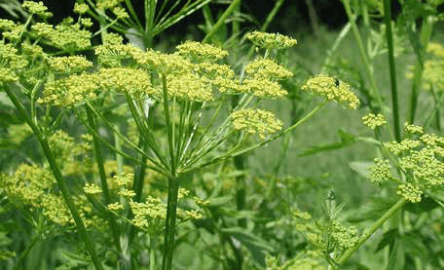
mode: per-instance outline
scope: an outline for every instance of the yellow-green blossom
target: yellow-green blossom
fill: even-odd
[[[420,145],[420,141],[411,139],[404,139],[399,143],[395,141],[384,143],[384,146],[391,152],[396,155],[399,155],[405,151],[416,148],[417,147]]]
[[[48,62],[51,69],[56,72],[71,73],[76,73],[87,70],[89,68],[93,66],[93,63],[87,60],[85,57],[81,56],[68,56],[66,57],[57,57],[49,59]]]
[[[83,189],[86,194],[93,195],[103,193],[102,188],[95,184],[91,184],[87,183],[83,188]]]
[[[247,88],[249,93],[256,97],[267,98],[271,98],[271,99],[283,97],[283,96],[287,95],[287,91],[284,90],[279,83],[266,79],[261,78],[258,78],[254,79],[245,79],[243,82],[243,86]]]
[[[133,190],[123,189],[119,191],[118,190],[118,195],[128,198],[131,198],[135,196],[136,194]]]
[[[374,165],[368,168],[370,172],[369,177],[371,182],[380,184],[380,183],[393,179],[393,177],[391,171],[391,166],[389,160],[382,160],[378,158],[374,158]]]
[[[76,13],[80,14],[84,14],[89,10],[89,6],[86,4],[75,3],[73,11]]]
[[[4,250],[0,250],[0,261],[5,261],[10,259],[14,257],[16,257],[16,253],[14,251]]]
[[[427,52],[432,54],[438,57],[443,58],[444,56],[444,49],[442,45],[438,43],[430,42],[427,46]]]
[[[205,77],[209,79],[220,78],[225,78],[229,79],[234,78],[235,75],[232,69],[228,65],[224,65],[208,62],[202,62],[204,63],[200,63],[193,65],[193,70],[197,75]]]
[[[210,83],[217,88],[219,92],[230,95],[235,94],[245,93],[249,92],[249,88],[245,85],[241,85],[237,79],[231,79],[222,77],[218,77],[211,80]]]
[[[167,80],[167,87],[169,95],[176,97],[180,99],[188,100],[193,101],[209,101],[213,100],[212,90],[210,85],[204,79],[200,78],[195,75],[191,73],[186,73],[184,74],[179,74],[175,76],[169,76]]]
[[[19,78],[18,77],[15,73],[15,72],[8,68],[6,68],[0,67],[0,84],[7,83],[5,84],[10,83],[18,81]]]
[[[412,203],[417,203],[421,201],[423,192],[417,187],[411,184],[412,183],[406,183],[408,184],[399,185],[398,189],[397,194],[403,197],[408,201]]]
[[[16,125],[12,125],[8,126],[8,139],[10,143],[18,145],[19,144],[32,134],[32,129],[26,124],[20,124]]]
[[[43,215],[53,222],[62,226],[64,226],[70,223],[73,223],[73,219],[70,212],[66,205],[64,200],[61,196],[54,194],[47,194],[43,197],[41,205],[44,210]]]
[[[13,70],[25,68],[28,64],[28,62],[22,55],[18,55],[17,53],[17,49],[12,46],[14,45],[10,44],[5,44],[4,42],[0,41],[0,67],[2,67]]]
[[[30,13],[32,14],[36,14],[38,16],[43,18],[47,18],[52,16],[52,13],[47,11],[48,9],[43,3],[42,1],[38,2],[28,1],[24,1],[22,5],[22,8],[26,10]]]
[[[96,6],[97,8],[102,10],[111,9],[119,5],[120,3],[121,2],[125,0],[98,0]]]
[[[158,74],[162,74],[170,76],[175,76],[176,74],[187,73],[194,69],[194,66],[190,60],[188,60],[177,54],[166,54],[156,51],[150,50],[144,53],[138,52],[133,53],[133,57],[137,63],[145,68],[156,71]]]
[[[333,239],[335,244],[338,245],[339,248],[344,249],[351,248],[355,246],[359,239],[357,236],[357,231],[355,227],[351,227],[347,228],[345,227],[337,221],[334,220],[331,225],[331,235]]]
[[[138,69],[127,68],[121,67],[123,68],[118,68],[100,69],[97,74],[101,88],[108,91],[112,90],[125,93],[132,95],[151,95],[156,93],[155,89],[152,88],[151,83],[150,77],[148,73],[142,70]]]
[[[274,60],[261,58],[253,61],[247,64],[246,69],[246,73],[251,76],[255,78],[270,79],[275,79],[279,80],[289,78],[293,76],[292,72],[291,72],[284,67],[278,64]]]
[[[266,111],[259,109],[244,109],[233,112],[231,115],[233,126],[236,130],[241,130],[246,132],[250,134],[254,134],[258,135],[260,139],[265,139],[269,135],[274,133],[282,129],[283,124],[280,120],[276,119],[275,115],[271,112]]]
[[[81,18],[80,20],[80,24],[85,27],[88,28],[92,26],[93,24],[92,20],[90,19],[92,18]]]
[[[50,171],[36,165],[20,164],[12,176],[4,175],[0,178],[0,186],[4,188],[10,199],[14,202],[19,202],[31,205],[35,207],[39,207],[43,196],[55,185],[55,179]]]
[[[362,117],[362,120],[364,124],[372,129],[374,129],[377,127],[385,125],[387,122],[384,116],[385,115],[380,114],[374,115],[376,114],[370,113]]]
[[[262,48],[271,49],[280,49],[289,48],[296,45],[297,41],[296,40],[286,36],[276,33],[278,34],[259,32],[260,31],[255,31],[250,33],[246,34],[246,38],[248,39],[258,47]]]
[[[412,124],[410,124],[407,122],[405,122],[404,125],[404,129],[406,133],[411,134],[423,134],[423,128],[421,126],[417,126]]]
[[[347,83],[343,82],[331,77],[323,75],[319,75],[310,79],[300,88],[304,91],[308,91],[320,96],[324,97],[331,101],[335,101],[341,104],[346,104],[348,108],[353,109],[357,108],[359,104],[359,100],[355,94],[351,91],[351,87]]]
[[[228,55],[228,52],[222,49],[209,44],[205,44],[198,42],[190,41],[186,41],[186,42],[176,47],[179,55],[190,58],[190,60],[198,62],[212,61],[216,61],[225,57]]]
[[[4,31],[10,30],[15,28],[16,27],[16,23],[14,21],[6,19],[0,19],[0,29]]]
[[[113,14],[119,19],[129,18],[129,15],[124,8],[120,7],[114,7],[112,10]]]
[[[124,208],[124,206],[122,204],[118,203],[111,203],[113,204],[108,204],[108,206],[107,206],[109,210],[113,211],[117,211],[125,209]]]
[[[108,45],[113,45],[122,44],[123,42],[123,37],[120,35],[116,33],[107,33],[104,37],[103,44]]]
[[[88,100],[95,99],[97,98],[100,87],[99,83],[100,79],[97,75],[87,74],[84,73],[79,75],[75,74],[63,79],[54,81],[49,81],[45,86],[43,92],[44,97],[38,100],[41,103],[45,103],[52,104],[58,106],[71,106],[76,104],[83,103]]]

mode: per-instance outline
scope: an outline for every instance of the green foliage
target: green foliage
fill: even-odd
[[[317,48],[322,40],[302,48],[294,38],[265,31],[284,1],[277,1],[260,31],[247,32],[241,28],[240,20],[253,20],[241,12],[242,1],[235,0],[214,19],[208,0],[190,1],[144,1],[143,19],[128,0],[79,0],[74,7],[75,18],[66,18],[54,26],[49,19],[52,15],[42,2],[25,1],[20,7],[13,1],[0,4],[14,19],[23,14],[24,21],[0,19],[0,118],[4,124],[0,129],[0,269],[258,269],[438,269],[443,267],[443,117],[443,45],[430,41],[435,23],[443,18],[435,9],[444,1],[404,1],[400,18],[394,22],[389,21],[387,1],[343,1],[349,22],[328,48]],[[179,44],[158,45],[154,37],[201,9],[206,21],[204,42],[186,41]],[[358,47],[357,58],[348,62],[339,52],[342,47]],[[416,57],[406,71],[397,70],[391,61]],[[407,116],[401,132],[398,101],[403,98]],[[404,92],[395,82],[413,85],[411,95]],[[317,67],[310,60],[312,52],[322,64]],[[390,68],[378,61],[389,56]],[[363,18],[361,28],[356,25],[357,17]],[[416,23],[419,19],[423,21],[418,34]],[[293,62],[299,52],[305,56]],[[390,74],[390,81],[378,74]],[[391,99],[385,90],[392,88]]]

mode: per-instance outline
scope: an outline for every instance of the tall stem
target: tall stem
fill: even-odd
[[[177,199],[178,198],[179,180],[177,176],[173,176],[168,178],[168,199],[167,206],[166,229],[165,234],[164,249],[162,270],[172,270],[172,265],[174,246],[175,227],[176,221]]]
[[[362,244],[366,242],[373,233],[378,229],[390,218],[400,209],[403,207],[406,202],[407,201],[403,198],[398,201],[371,226],[367,232],[359,241],[355,246],[347,250],[346,251],[337,261],[338,265],[342,265],[343,264],[359,249]]]
[[[386,28],[386,33],[388,49],[388,57],[390,70],[391,88],[392,107],[393,117],[393,125],[395,137],[398,142],[400,142],[401,138],[399,110],[398,99],[397,82],[395,65],[394,50],[393,37],[391,19],[391,0],[384,0],[384,16]]]
[[[104,166],[104,162],[102,154],[100,148],[100,142],[97,136],[93,136],[94,151],[95,153],[96,161],[98,168],[101,185],[106,205],[110,204],[111,201],[109,191],[106,174]],[[107,211],[107,217],[109,224],[110,229],[112,233],[114,242],[116,247],[116,250],[120,255],[122,251],[120,244],[118,226],[115,220],[114,215]],[[93,114],[87,106],[86,108],[89,125],[94,129],[97,130],[97,123],[95,118]]]
[[[37,138],[40,144],[47,159],[54,176],[67,206],[73,218],[80,236],[84,243],[87,251],[91,257],[95,268],[99,270],[103,270],[103,267],[99,259],[96,254],[95,250],[90,240],[90,238],[87,232],[84,224],[69,193],[69,191],[53,153],[50,148],[49,144],[46,137],[42,134],[38,127],[34,124],[24,108],[16,96],[12,92],[8,87],[4,87],[5,90],[8,96],[18,111],[21,116],[27,123],[33,131]]]

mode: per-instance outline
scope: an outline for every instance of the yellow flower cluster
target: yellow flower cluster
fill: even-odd
[[[397,166],[404,175],[406,183],[400,185],[397,193],[411,202],[420,202],[422,194],[426,191],[435,192],[438,188],[443,190],[444,180],[444,139],[433,134],[423,134],[422,136],[423,131],[421,127],[416,126],[405,123],[405,128],[411,137],[398,142],[385,143],[384,146],[390,153],[397,157]],[[391,173],[391,166],[388,160],[374,159],[375,164],[369,168],[370,172],[370,178],[372,182],[380,183],[387,180],[396,180]]]
[[[10,44],[6,44],[2,41],[0,41],[0,83],[10,83],[18,80],[19,78],[18,74],[24,69],[28,66],[28,62],[23,55],[19,55],[17,49]]]
[[[376,115],[372,113],[370,113],[362,117],[362,120],[365,125],[374,130],[377,126],[378,127],[385,125],[387,123],[385,118],[382,114],[378,114]]]
[[[272,79],[279,80],[289,78],[293,76],[292,72],[280,65],[273,60],[260,58],[253,61],[246,65],[246,73],[254,78],[265,79]]]
[[[76,2],[74,6],[74,7],[73,11],[78,14],[84,14],[89,11],[89,6],[86,4],[81,4]]]
[[[422,84],[423,89],[428,90],[433,90],[443,92],[444,86],[444,50],[441,44],[430,42],[427,47],[427,51],[430,55],[430,59],[426,60],[424,64],[422,76],[423,83]],[[408,67],[408,70],[405,75],[409,79],[413,79],[415,67],[412,65]]]
[[[203,62],[213,62],[221,59],[229,55],[227,51],[211,45],[193,41],[186,41],[186,42],[176,47],[178,54],[198,63]]]
[[[212,89],[210,84],[205,80],[192,73],[186,73],[182,74],[179,74],[175,76],[169,76],[167,80],[167,86],[169,95],[174,96],[181,99],[192,101],[209,101],[213,100]]]
[[[283,49],[292,47],[296,45],[297,41],[296,40],[280,34],[267,33],[256,31],[246,34],[246,38],[248,39],[258,47],[268,49]]]
[[[85,193],[86,194],[93,195],[102,193],[102,188],[95,184],[92,184],[86,183],[83,189]]]
[[[300,88],[304,91],[308,91],[320,96],[324,97],[330,101],[335,101],[341,104],[346,104],[349,109],[356,109],[359,104],[359,100],[355,94],[351,91],[351,87],[347,83],[343,82],[331,77],[323,75],[319,75],[310,79]]]
[[[73,52],[86,49],[91,47],[91,40],[92,34],[90,31],[82,29],[80,24],[73,24],[73,19],[65,19],[62,23],[58,25],[54,28],[52,25],[44,23],[37,23],[31,26],[31,33],[34,37],[38,38],[42,38],[46,40],[49,44],[55,47],[69,52]]]
[[[367,169],[370,171],[369,177],[371,182],[380,184],[380,183],[393,179],[393,177],[391,171],[391,166],[389,160],[382,160],[378,158],[374,158],[374,165],[371,166]]]
[[[22,8],[26,10],[30,13],[32,14],[36,14],[38,16],[43,18],[47,18],[52,17],[52,13],[47,11],[48,9],[41,1],[37,3],[32,1],[24,1],[22,5]]]
[[[406,121],[404,124],[404,129],[406,133],[411,134],[423,134],[423,129],[422,127],[407,123]]]
[[[231,115],[233,126],[236,130],[241,130],[246,132],[249,134],[256,134],[261,139],[265,139],[269,135],[274,133],[282,129],[283,124],[280,120],[276,119],[275,115],[271,112],[266,111],[258,109],[244,109],[233,112]]]
[[[420,202],[422,198],[421,195],[424,193],[419,189],[420,188],[415,186],[410,183],[406,183],[408,184],[399,185],[398,189],[397,194],[403,197],[408,201],[412,203],[416,203]]]
[[[50,67],[54,72],[69,73],[78,73],[84,71],[93,66],[93,63],[87,60],[85,57],[81,56],[70,56],[66,57],[57,57],[49,59],[48,62]]]
[[[70,136],[62,130],[58,130],[51,135],[48,139],[51,148],[61,166],[63,173],[67,175],[81,175],[90,171],[92,166],[91,161],[88,155],[91,150],[91,143],[88,141],[84,141],[80,143],[76,143],[73,137]]]
[[[139,69],[123,68],[110,68],[108,69],[101,69],[97,72],[92,74],[83,73],[79,75],[75,74],[61,80],[51,81],[46,84],[43,92],[44,96],[39,102],[44,103],[50,103],[59,106],[71,106],[84,103],[86,101],[95,99],[100,95],[110,91],[114,91],[126,93],[134,95],[150,95],[155,94],[155,90],[151,86],[150,76],[145,72]]]

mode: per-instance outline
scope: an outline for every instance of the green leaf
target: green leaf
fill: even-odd
[[[404,256],[405,251],[403,241],[399,236],[394,239],[394,243],[392,248],[390,252],[389,260],[387,268],[387,270],[402,270],[404,269],[405,261],[405,254]]]
[[[269,243],[262,239],[254,235],[246,229],[237,227],[227,228],[221,230],[223,234],[234,238],[239,241],[251,252],[253,257],[257,263],[264,267],[265,265],[265,251],[272,253],[274,252],[274,250]]]
[[[421,202],[417,203],[412,203],[406,204],[405,209],[410,212],[413,213],[420,214],[422,213],[431,211],[435,209],[440,206],[434,199],[427,197],[423,197],[425,198],[422,198]]]
[[[298,155],[300,157],[313,155],[322,152],[324,152],[336,150],[352,145],[357,142],[356,141],[356,136],[352,134],[340,129],[339,131],[338,129],[338,136],[340,140],[340,141],[335,143],[316,146],[314,146],[306,150],[302,153]]]
[[[373,162],[366,162],[368,161],[363,162],[357,161],[353,161],[355,162],[350,162],[349,165],[350,168],[355,171],[362,176],[366,178],[368,178],[370,173],[368,168],[374,164]]]

